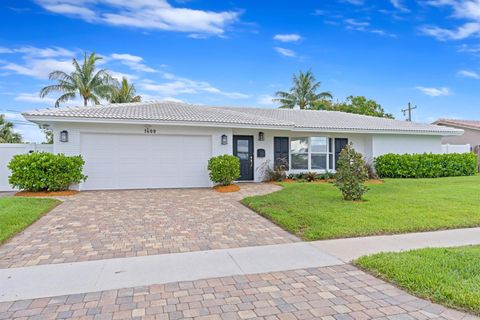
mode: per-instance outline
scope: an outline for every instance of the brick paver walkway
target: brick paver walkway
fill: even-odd
[[[414,297],[349,265],[303,270],[299,270],[244,276],[219,278],[169,284],[49,298],[0,303],[0,319],[48,319],[71,318],[94,319],[128,319],[132,318],[153,319],[254,319],[281,320],[312,319],[389,319],[393,320],[424,319],[475,319],[477,318]]]
[[[15,267],[136,256],[227,248],[276,244],[294,242],[298,239],[237,202],[245,196],[272,192],[281,188],[272,184],[241,184],[242,190],[236,193],[223,194],[207,189],[174,189],[84,192],[72,197],[65,198],[65,202],[4,245],[0,247],[0,268]]]

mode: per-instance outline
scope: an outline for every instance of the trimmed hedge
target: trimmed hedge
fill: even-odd
[[[474,153],[430,154],[425,153],[423,154],[387,154],[380,156],[375,159],[375,169],[378,175],[382,178],[430,178],[475,175],[477,172],[477,157]]]
[[[240,177],[240,161],[238,157],[231,155],[226,154],[210,158],[208,162],[208,170],[210,171],[209,175],[211,181],[221,184],[225,186],[232,184],[232,182]]]
[[[84,160],[79,156],[66,156],[62,154],[55,154],[44,152],[33,152],[35,153],[16,155],[13,157],[8,166],[12,173],[9,177],[9,183],[14,187],[27,191],[60,191],[67,190],[71,184],[79,183],[86,180],[87,177],[82,174]]]

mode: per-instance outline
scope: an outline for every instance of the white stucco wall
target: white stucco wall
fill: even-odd
[[[355,148],[366,157],[371,157],[370,149],[368,147],[369,143],[371,146],[371,135],[367,134],[349,134],[321,132],[295,132],[282,130],[240,129],[233,129],[233,135],[248,135],[253,136],[254,144],[254,171],[255,181],[259,182],[262,181],[261,168],[265,162],[269,162],[270,165],[273,165],[274,159],[274,137],[315,137],[342,138],[346,138],[353,143]],[[257,158],[257,149],[265,149],[266,153],[265,158]],[[264,132],[265,137],[264,141],[258,141],[258,132]]]
[[[262,181],[261,168],[266,161],[273,165],[274,149],[274,137],[312,137],[316,136],[334,138],[346,138],[353,144],[357,151],[361,152],[367,161],[371,161],[375,157],[387,153],[422,153],[426,152],[441,153],[441,137],[424,135],[364,134],[350,134],[319,132],[306,132],[278,130],[200,127],[186,126],[162,126],[152,125],[148,127],[156,130],[156,135],[193,135],[212,136],[212,156],[233,153],[233,135],[242,135],[253,136],[254,146],[254,173],[255,181]],[[81,154],[81,133],[108,133],[125,134],[146,135],[144,131],[146,126],[138,124],[105,124],[83,123],[58,123],[52,125],[55,135],[54,152],[70,155],[76,155]],[[69,135],[69,141],[65,143],[59,141],[61,130],[67,130]],[[266,154],[264,158],[257,158],[257,149],[265,149]],[[225,133],[228,138],[228,145],[221,145],[221,137]],[[263,142],[258,140],[258,135],[260,131],[264,132],[265,137]],[[174,170],[182,171],[181,167]],[[187,157],[192,156],[186,153]]]
[[[427,153],[432,153],[437,154],[441,153],[441,136],[417,135],[401,135],[403,134],[393,135],[378,134],[373,136],[372,141],[372,155],[375,157],[389,153],[404,154]]]
[[[52,125],[55,139],[54,148],[54,153],[63,153],[67,155],[77,155],[81,154],[80,145],[80,141],[81,133],[115,133],[128,134],[149,135],[144,133],[145,125],[106,124],[72,123],[61,123]],[[212,155],[226,154],[231,153],[232,130],[227,128],[192,127],[166,126],[160,126],[152,125],[148,127],[156,130],[156,135],[173,135],[177,134],[186,135],[210,135],[212,138]],[[60,132],[67,129],[69,137],[69,142],[59,142]],[[227,134],[229,143],[228,145],[221,145],[221,135]]]

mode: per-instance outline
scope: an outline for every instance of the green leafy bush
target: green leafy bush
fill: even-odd
[[[84,162],[81,156],[66,156],[62,154],[55,154],[43,152],[33,152],[35,153],[16,155],[13,157],[8,166],[12,173],[9,177],[9,182],[13,187],[28,191],[58,191],[67,190],[71,184],[79,183],[86,180],[87,177],[82,174]]]
[[[341,191],[344,200],[361,200],[364,193],[369,189],[363,183],[368,180],[368,173],[365,162],[361,154],[356,151],[350,142],[341,152],[336,167],[335,184]]]
[[[380,156],[375,159],[375,168],[378,175],[383,178],[431,178],[457,176],[465,176],[477,174],[477,157],[474,153],[434,154],[425,154],[387,154]]]
[[[222,155],[210,158],[208,162],[208,170],[210,171],[209,175],[211,181],[224,185],[230,185],[232,182],[240,177],[240,160],[236,156],[230,155]]]

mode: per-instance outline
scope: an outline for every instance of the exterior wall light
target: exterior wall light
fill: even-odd
[[[68,142],[68,131],[64,130],[60,132],[60,141],[63,142]]]
[[[260,141],[264,141],[265,137],[264,136],[264,132],[259,132],[258,136],[258,140]]]
[[[227,145],[228,143],[228,138],[226,134],[223,134],[221,137],[221,144],[223,145]]]

